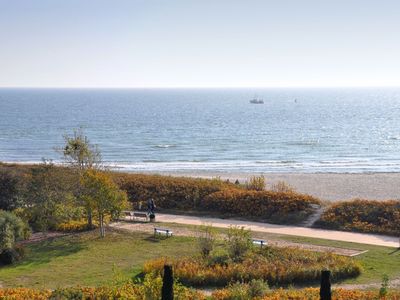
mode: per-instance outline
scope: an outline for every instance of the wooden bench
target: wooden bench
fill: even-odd
[[[130,211],[122,211],[122,213],[124,217],[125,221],[127,219],[131,221],[140,220],[149,221],[149,216],[146,212]]]
[[[252,239],[252,243],[255,245],[259,245],[262,249],[262,247],[267,245],[267,242],[265,240],[259,239]]]
[[[163,235],[163,234],[167,237],[171,236],[173,235],[173,231],[169,229],[160,228],[156,228],[155,226],[154,231],[154,236],[159,235]]]
[[[128,218],[129,220],[133,220],[133,216],[134,217],[132,212],[130,211],[122,211],[122,213],[124,217],[124,219]]]

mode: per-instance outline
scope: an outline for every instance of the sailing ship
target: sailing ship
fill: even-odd
[[[251,102],[249,103],[254,104],[264,104],[264,100],[260,98],[255,97],[249,101]]]

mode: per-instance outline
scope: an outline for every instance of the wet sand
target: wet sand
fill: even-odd
[[[267,189],[279,181],[283,181],[296,189],[298,192],[310,194],[324,200],[336,201],[356,198],[384,200],[389,199],[400,199],[400,173],[364,173],[360,174],[344,173],[267,173],[261,174],[204,172],[201,171],[197,172],[164,172],[159,174],[167,175],[209,178],[218,177],[232,181],[237,179],[241,182],[245,182],[251,175],[264,175],[267,183]]]

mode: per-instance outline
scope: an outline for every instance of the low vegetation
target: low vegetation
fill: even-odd
[[[147,275],[142,282],[133,282],[132,280],[128,280],[121,282],[111,282],[107,285],[96,287],[80,287],[58,288],[54,290],[42,289],[15,288],[5,289],[0,289],[0,299],[9,299],[44,300],[79,299],[85,300],[96,299],[137,299],[150,300],[161,299],[162,278],[160,276],[154,277],[151,275]],[[174,285],[174,300],[202,300],[206,297],[201,293],[192,289],[183,286],[177,282]]]
[[[315,224],[315,226],[324,228],[340,230],[385,234],[398,236],[400,232],[400,201],[382,201],[362,200],[358,199],[356,200],[339,202],[333,204],[326,210]]]
[[[319,289],[315,288],[306,288],[304,289],[279,289],[267,292],[261,297],[257,297],[258,300],[301,300],[305,299],[312,300],[320,300]],[[332,294],[332,300],[396,300],[400,298],[400,292],[396,291],[389,292],[385,297],[380,297],[378,291],[364,290],[355,290],[333,289]],[[227,288],[215,291],[212,295],[212,300],[230,300],[239,299],[248,300],[253,299],[252,294],[252,289],[251,285],[233,285]]]
[[[334,281],[358,276],[361,272],[361,265],[353,259],[328,253],[321,253],[291,248],[266,247],[262,248],[253,247],[250,231],[236,227],[230,227],[224,245],[215,249],[205,257],[203,250],[200,255],[176,259],[168,258],[160,258],[146,262],[144,266],[144,272],[148,274],[161,274],[165,263],[172,264],[176,275],[182,283],[193,286],[225,286],[232,282],[252,282],[252,280],[264,280],[271,285],[282,285],[312,282],[317,282],[323,269],[331,270]]]
[[[140,207],[140,203],[144,203],[147,198],[154,198],[159,209],[187,210],[209,213],[215,215],[253,219],[285,224],[294,224],[303,221],[313,212],[312,204],[320,204],[319,200],[313,197],[297,193],[291,190],[280,191],[276,192],[264,190],[264,177],[253,177],[244,187],[217,180],[185,178],[155,175],[129,174],[115,174],[115,179],[121,189],[127,191],[129,199],[135,208]]]
[[[313,211],[313,204],[320,204],[319,200],[311,196],[290,192],[257,191],[233,189],[225,189],[207,196],[202,203],[203,210],[214,211],[227,215],[237,217],[259,219],[269,222],[284,224],[294,224],[305,220]]]

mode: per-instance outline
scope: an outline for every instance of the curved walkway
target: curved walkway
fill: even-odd
[[[292,226],[271,224],[258,222],[242,221],[230,219],[225,219],[201,217],[166,214],[160,214],[156,213],[156,221],[161,222],[183,224],[196,225],[211,224],[215,227],[222,228],[227,228],[232,225],[243,226],[247,229],[254,231],[278,234],[290,235],[315,238],[340,241],[391,247],[399,248],[399,238],[389,236],[338,231]]]

